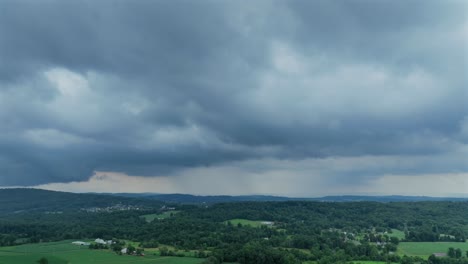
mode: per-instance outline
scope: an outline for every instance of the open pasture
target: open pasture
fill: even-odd
[[[356,264],[385,264],[388,262],[378,261],[354,261],[351,263]]]
[[[403,240],[405,237],[405,233],[403,231],[396,229],[392,229],[392,233],[390,233],[386,234],[390,237],[395,237],[399,239],[399,240]]]
[[[387,262],[383,261],[377,261],[361,260],[356,260],[351,263],[356,264],[388,264]],[[303,262],[303,264],[317,264],[317,262],[315,261],[305,261],[307,262]],[[392,262],[391,264],[397,264]]]
[[[167,211],[160,214],[152,214],[142,215],[141,218],[144,218],[146,222],[151,222],[155,220],[159,220],[166,219],[179,212],[180,211]]]
[[[10,247],[0,247],[0,264],[31,264],[36,263],[42,257],[46,257],[50,264],[137,264],[142,263],[153,264],[196,264],[201,263],[203,259],[187,257],[163,257],[149,253],[143,257],[123,255],[118,255],[108,250],[91,250],[86,247],[82,247],[71,244],[71,240],[59,242],[34,244],[23,245]]]
[[[450,247],[456,248],[460,248],[465,253],[468,249],[468,243],[452,242],[401,242],[398,246],[397,252],[399,255],[418,256],[425,258],[429,256],[434,253],[446,253]]]

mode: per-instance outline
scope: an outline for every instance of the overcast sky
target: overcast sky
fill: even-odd
[[[468,196],[468,1],[403,0],[223,1],[190,0],[160,1],[52,1],[2,0],[0,4],[0,186],[36,186],[49,189],[79,192],[141,192],[211,194],[269,194],[295,196],[318,196],[332,194],[400,194],[441,196],[445,195]]]

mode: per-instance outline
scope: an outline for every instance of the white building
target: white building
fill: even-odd
[[[127,254],[127,248],[123,248],[121,251],[122,254]]]
[[[89,246],[91,244],[86,242],[80,241],[75,241],[71,243],[75,245],[85,246]]]
[[[100,244],[106,244],[106,243],[103,239],[97,238],[95,241],[95,243]]]

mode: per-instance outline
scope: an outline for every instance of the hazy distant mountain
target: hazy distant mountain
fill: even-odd
[[[145,199],[140,199],[129,197],[115,196],[99,194],[83,194],[63,192],[51,191],[38,189],[22,188],[16,188],[12,189],[0,189],[0,214],[11,213],[17,213],[25,211],[66,211],[77,210],[96,207],[102,208],[119,205],[126,206],[157,207],[161,206],[162,203],[158,201]]]
[[[0,189],[0,214],[11,213],[17,213],[27,211],[75,211],[83,209],[96,207],[101,208],[118,205],[158,208],[164,203],[199,204],[208,204],[234,202],[255,201],[299,201],[297,200],[332,202],[348,202],[365,201],[388,202],[405,202],[428,201],[468,201],[468,198],[447,198],[416,196],[329,196],[317,198],[295,198],[276,196],[253,195],[243,196],[229,196],[225,195],[213,196],[201,196],[185,194],[165,194],[143,193],[132,194],[128,193],[106,194],[99,194],[91,193],[83,194],[52,191],[36,189],[17,188],[13,189]]]
[[[388,202],[408,202],[429,201],[468,201],[468,198],[450,197],[439,197],[417,196],[402,196],[398,195],[384,196],[363,196],[347,195],[342,196],[327,196],[319,198],[314,198],[314,200],[325,201],[339,202],[356,201],[365,201]]]
[[[412,196],[401,196],[397,195],[387,196],[363,196],[353,195],[333,196],[329,196],[314,198],[295,198],[279,196],[252,195],[240,196],[229,196],[225,195],[211,196],[203,196],[184,194],[166,194],[144,193],[135,194],[129,193],[121,193],[119,194],[112,194],[117,196],[134,197],[156,200],[173,203],[193,203],[191,204],[205,203],[209,204],[216,203],[232,202],[255,201],[289,201],[300,200],[313,201],[336,202],[349,202],[364,201],[387,202],[406,202],[429,201],[468,201],[468,198],[442,197]]]

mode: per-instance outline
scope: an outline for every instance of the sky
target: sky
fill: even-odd
[[[117,0],[87,1],[54,1],[2,0],[0,4],[0,187],[23,186],[74,192],[139,192],[242,195],[247,194],[265,194],[305,197],[342,194],[457,196],[468,196],[468,2],[461,0],[436,1],[432,0],[335,0],[241,1],[227,0],[123,1]]]

